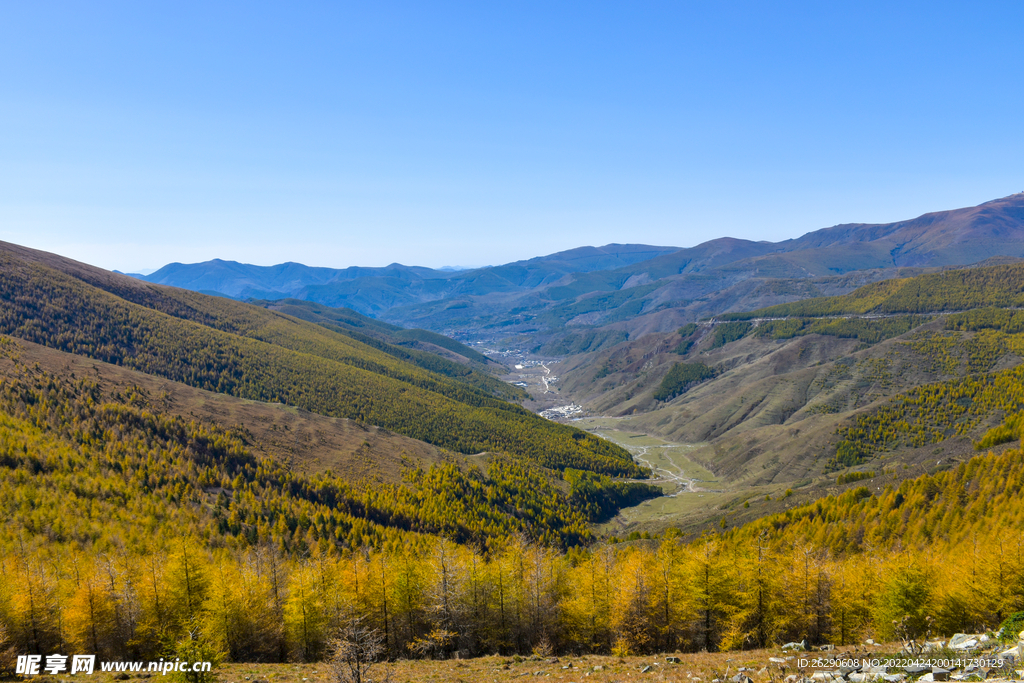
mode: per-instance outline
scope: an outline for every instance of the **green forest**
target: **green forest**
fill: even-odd
[[[685,392],[695,384],[712,378],[717,374],[714,369],[702,363],[675,363],[663,379],[653,395],[656,400],[667,401]]]

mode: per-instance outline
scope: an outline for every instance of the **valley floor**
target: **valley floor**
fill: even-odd
[[[722,500],[729,495],[725,491],[726,485],[712,473],[688,457],[688,453],[700,447],[700,444],[676,443],[629,429],[628,418],[595,417],[573,420],[573,425],[613,442],[627,449],[638,463],[652,469],[653,477],[644,482],[661,486],[665,496],[645,501],[637,506],[623,509],[614,519],[602,526],[601,531],[610,534],[620,534],[647,528],[653,524],[661,528],[668,526],[687,526],[688,522],[707,518],[709,510],[719,506]]]
[[[531,397],[523,405],[540,415],[591,432],[628,450],[639,464],[652,468],[654,478],[643,482],[662,486],[665,495],[622,510],[615,518],[596,527],[603,535],[623,537],[635,532],[659,533],[672,526],[692,533],[710,525],[718,525],[724,516],[729,526],[789,506],[790,500],[785,504],[764,501],[765,495],[777,500],[786,486],[755,487],[722,479],[703,466],[693,454],[710,449],[709,444],[674,442],[652,435],[631,416],[620,417],[592,416],[560,391],[557,373],[561,360],[540,358],[519,350],[498,352],[486,348],[489,355],[511,366],[511,371],[502,379],[525,389]],[[743,509],[743,502],[753,498],[752,509]]]

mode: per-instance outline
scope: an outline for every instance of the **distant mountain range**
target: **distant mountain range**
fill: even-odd
[[[598,248],[584,247],[499,266],[468,270],[451,268],[433,269],[394,263],[383,268],[353,267],[342,269],[311,267],[291,262],[268,267],[251,265],[217,259],[199,264],[169,264],[147,276],[133,275],[139,279],[239,299],[272,299],[294,298],[336,307],[345,306],[366,314],[378,314],[395,306],[458,296],[520,291],[543,287],[569,274],[618,268],[677,251],[675,247],[613,244]]]
[[[915,219],[886,224],[844,224],[807,233],[801,237],[776,243],[720,237],[691,248],[622,244],[580,248],[508,264],[465,271],[440,270],[395,264],[382,268],[315,268],[293,263],[264,267],[219,260],[196,264],[171,264],[139,279],[239,299],[297,299],[334,307],[345,307],[394,323],[451,333],[457,331],[481,337],[522,338],[553,353],[592,349],[642,332],[663,331],[704,316],[783,303],[814,296],[844,294],[870,281],[919,274],[927,269],[954,267],[1024,257],[1024,192],[972,207],[926,214]]]

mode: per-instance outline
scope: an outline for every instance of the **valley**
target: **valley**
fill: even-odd
[[[1019,76],[1023,4],[846,3],[211,3],[8,3],[3,14],[0,183],[0,683],[164,683],[489,683],[501,681],[740,683],[1008,683],[1024,680],[1024,198]]]
[[[518,274],[539,291],[493,291],[430,301],[433,329],[409,329],[356,311],[290,298],[232,299],[145,282],[16,245],[0,244],[0,478],[5,524],[0,536],[3,566],[14,568],[0,584],[0,619],[19,648],[42,651],[93,638],[97,650],[119,657],[166,654],[198,623],[207,642],[234,660],[311,661],[326,656],[330,636],[357,619],[383,630],[392,656],[442,659],[493,653],[643,653],[767,647],[791,639],[849,644],[865,637],[897,638],[896,621],[916,633],[990,630],[1024,607],[1024,531],[1017,502],[1024,483],[1024,266],[1014,256],[976,267],[930,264],[771,281],[729,268],[729,258],[768,258],[767,247],[725,242],[701,270],[639,278],[679,252],[661,250],[603,272],[605,251],[588,272],[546,274],[544,258]],[[679,284],[707,288],[702,299],[652,301]]]
[[[577,426],[609,440],[627,449],[639,463],[654,472],[648,483],[661,486],[666,495],[642,503],[638,506],[622,509],[616,517],[602,526],[600,531],[611,536],[627,537],[632,533],[658,533],[669,527],[689,529],[707,519],[708,511],[717,507],[729,494],[722,489],[723,483],[710,472],[689,458],[689,454],[704,444],[674,443],[645,434],[630,431],[630,418],[580,418],[572,422]]]
[[[1005,414],[998,409],[984,414],[969,429],[919,443],[900,442],[884,447],[870,467],[857,462],[838,464],[835,457],[848,424],[876,413],[908,392],[982,369],[1009,371],[1021,361],[1015,350],[981,333],[947,333],[960,313],[946,312],[910,319],[899,313],[815,317],[808,334],[773,332],[777,319],[750,320],[735,339],[716,337],[716,331],[737,323],[703,323],[673,335],[649,335],[606,352],[563,358],[557,394],[536,381],[526,386],[547,416],[571,422],[625,447],[641,462],[647,454],[636,445],[673,444],[686,454],[686,462],[701,469],[718,484],[700,500],[665,497],[623,511],[604,533],[657,533],[669,527],[696,530],[741,523],[847,489],[838,479],[850,464],[886,486],[968,460],[976,453],[974,443]],[[671,367],[696,362],[716,369],[716,374],[668,401],[653,399]],[[540,376],[551,363],[519,357],[523,370]],[[935,339],[955,353],[937,365]],[[972,360],[972,355],[984,352],[985,360]]]

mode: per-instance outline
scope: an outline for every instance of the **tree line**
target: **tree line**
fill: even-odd
[[[880,639],[933,636],[992,629],[1024,606],[1024,567],[1020,529],[997,546],[979,536],[958,547],[866,547],[867,552],[838,555],[812,542],[762,528],[756,535],[705,535],[688,543],[671,531],[661,539],[560,552],[513,536],[486,550],[437,538],[344,549],[324,543],[296,555],[268,542],[235,548],[210,547],[199,537],[181,537],[145,551],[119,544],[103,550],[55,545],[36,538],[6,544],[0,557],[0,615],[14,653],[85,652],[106,658],[153,659],[176,650],[185,639],[198,639],[233,661],[316,661],[325,657],[332,636],[354,622],[380,631],[389,657],[446,657],[540,652],[629,654],[751,648],[805,639],[811,644],[849,644],[870,636]]]

